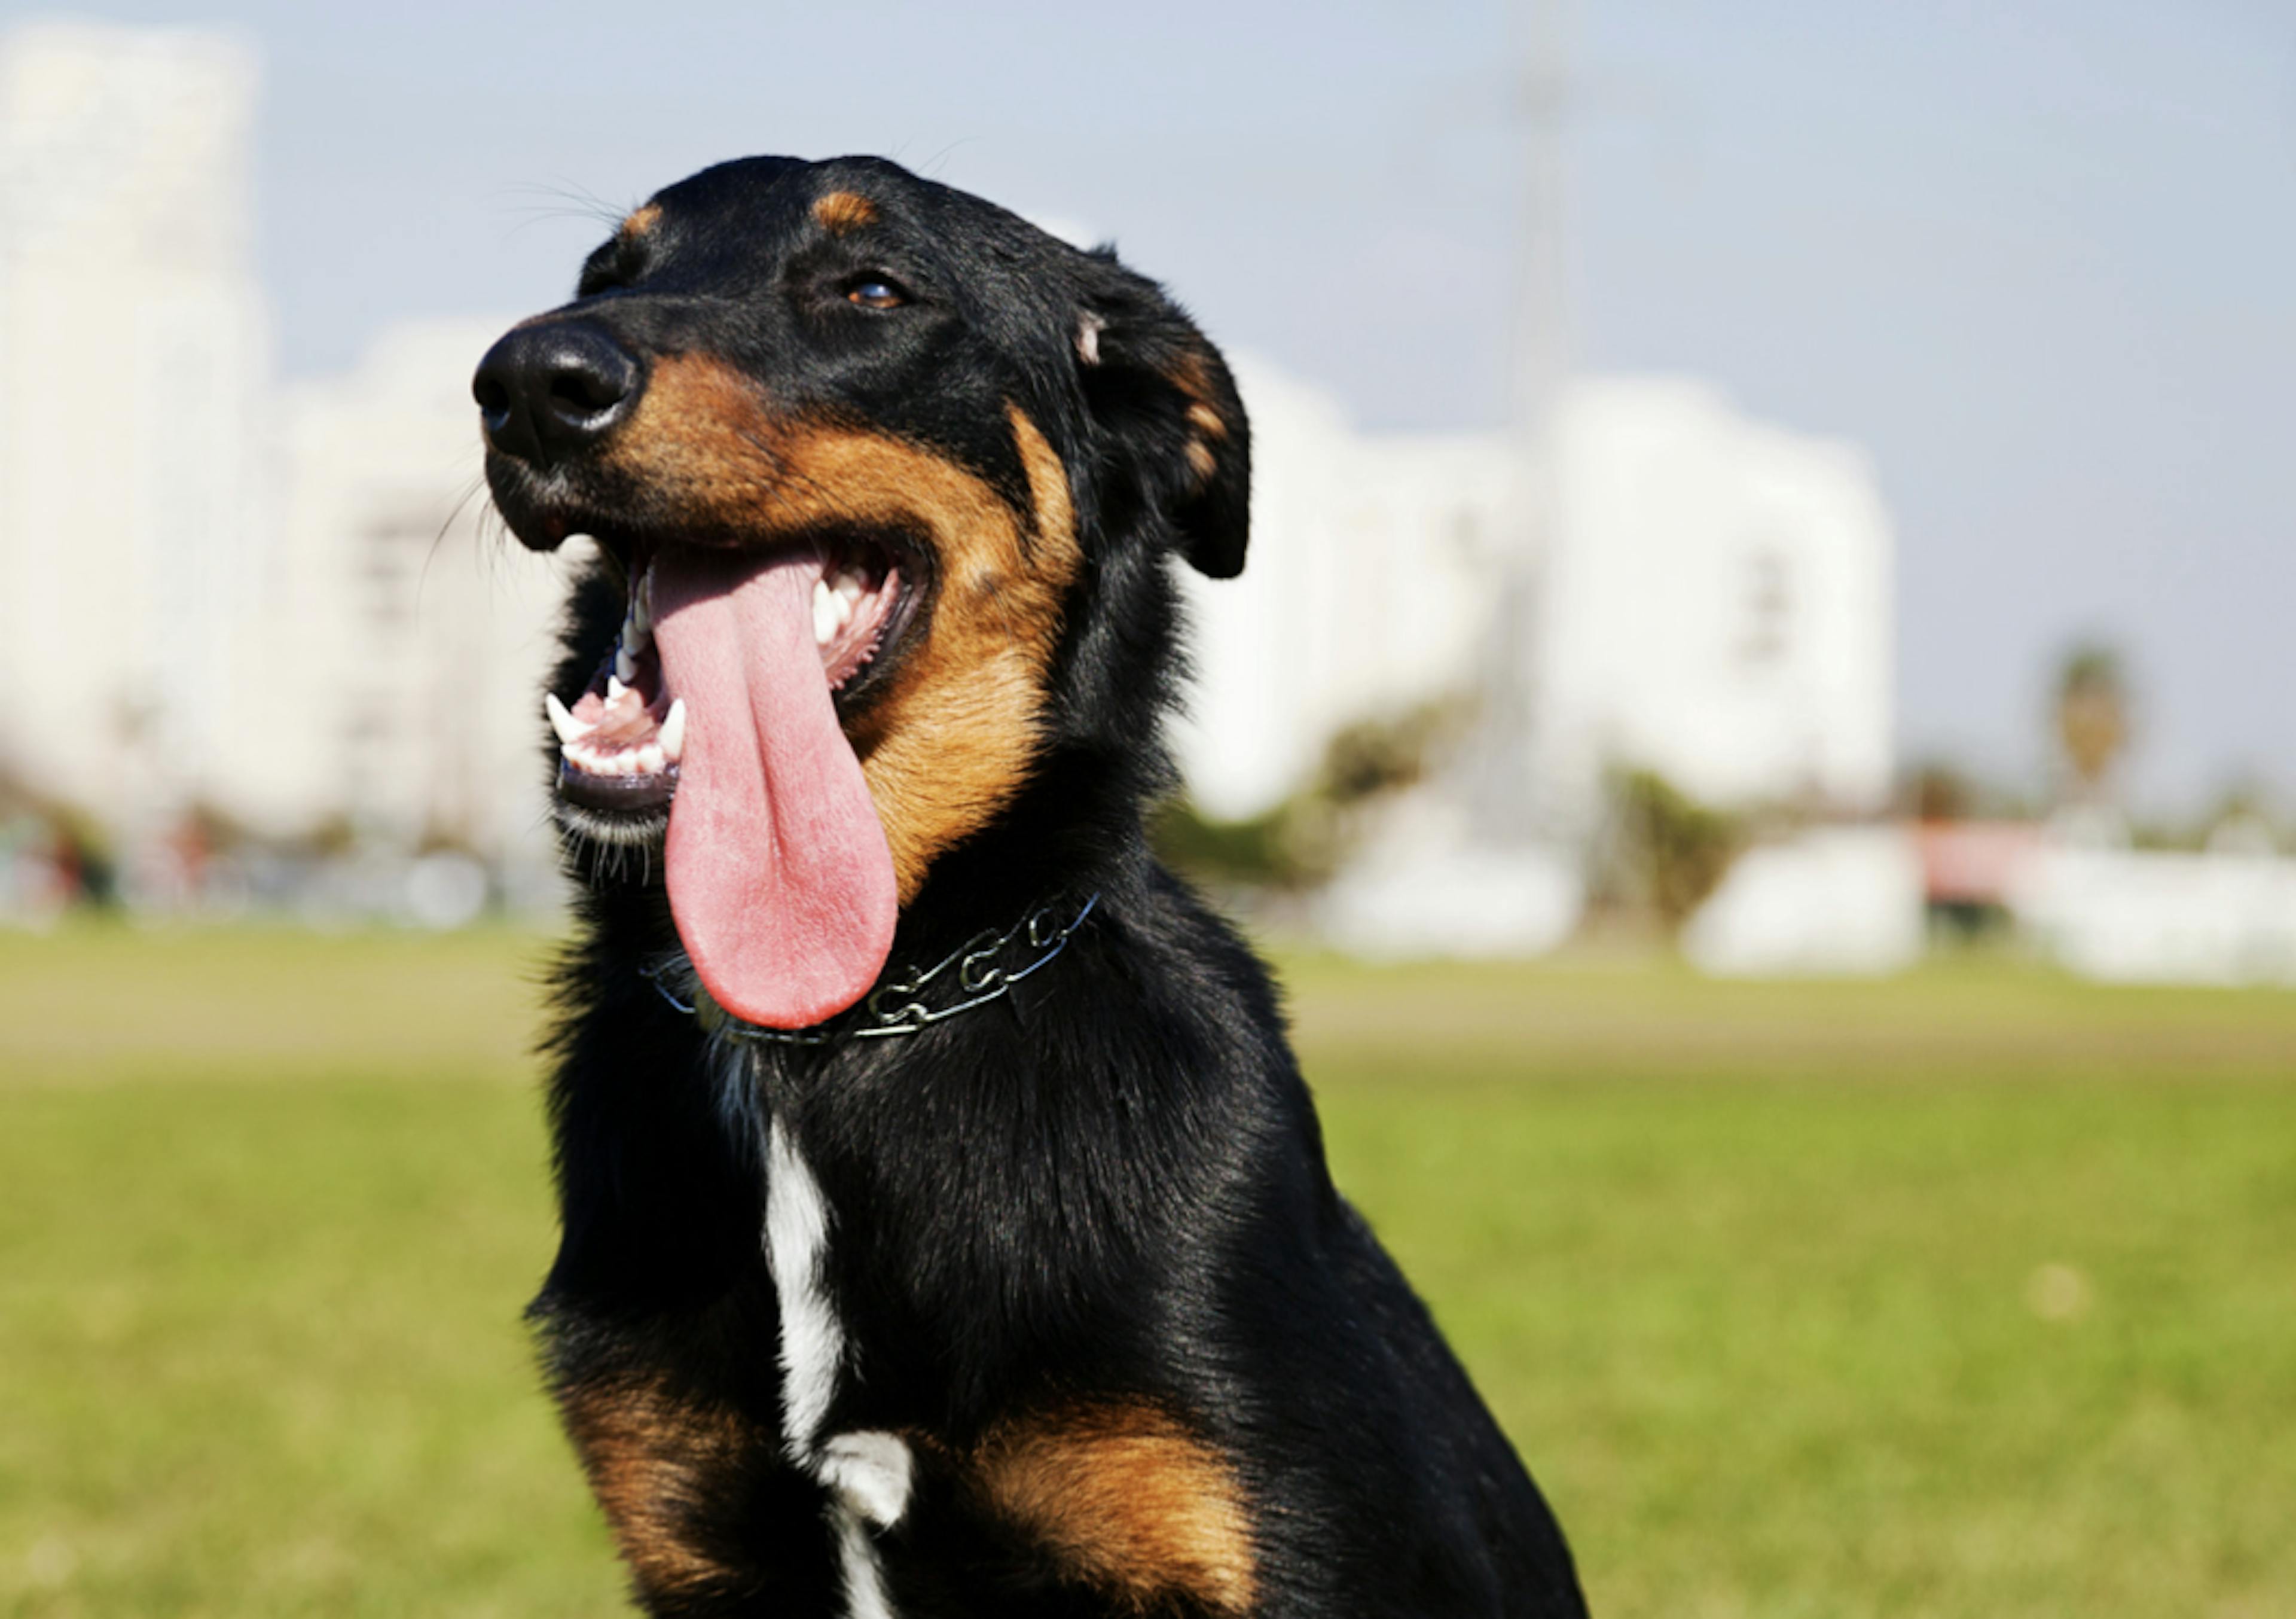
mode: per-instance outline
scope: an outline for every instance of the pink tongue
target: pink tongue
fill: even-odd
[[[889,955],[898,908],[896,880],[888,845],[857,758],[840,727],[812,630],[812,593],[821,565],[810,552],[759,564],[755,557],[678,547],[653,562],[655,633],[668,691],[685,702],[685,739],[668,832],[666,873],[673,921],[704,987],[721,1007],[753,1024],[786,1029],[813,1024],[852,1005],[871,988]]]

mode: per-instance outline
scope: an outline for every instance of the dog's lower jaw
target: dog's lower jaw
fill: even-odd
[[[643,818],[624,815],[603,815],[562,798],[554,798],[550,812],[560,836],[562,867],[574,883],[587,892],[604,893],[630,888],[659,890],[668,814],[666,809]]]

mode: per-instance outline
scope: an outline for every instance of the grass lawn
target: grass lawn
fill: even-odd
[[[1289,964],[1303,1055],[1321,1091],[1336,1171],[1415,1277],[1563,1516],[1602,1615],[2289,1615],[2296,1594],[2296,995],[2101,990],[1997,962],[1874,985],[1711,985],[1652,962],[1375,971],[1308,957]],[[524,1015],[543,946],[524,935],[404,936],[78,929],[42,939],[0,935],[0,1615],[606,1615],[622,1611],[606,1541],[539,1395],[518,1317],[554,1242]]]

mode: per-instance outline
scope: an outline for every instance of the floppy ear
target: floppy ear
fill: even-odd
[[[1105,259],[1100,260],[1108,275],[1078,316],[1074,341],[1087,406],[1119,454],[1135,463],[1144,493],[1164,518],[1188,562],[1208,576],[1225,579],[1242,571],[1249,530],[1250,431],[1245,411],[1226,362],[1189,318],[1154,285]]]

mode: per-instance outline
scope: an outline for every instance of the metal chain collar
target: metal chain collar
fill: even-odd
[[[1089,916],[1101,895],[1095,892],[1069,921],[1060,922],[1059,900],[1041,905],[1006,930],[984,930],[931,966],[882,983],[863,1002],[853,1020],[840,1027],[826,1023],[799,1030],[775,1030],[747,1023],[725,1013],[692,978],[692,966],[682,951],[640,970],[665,1001],[680,1012],[695,1016],[706,1031],[736,1041],[817,1047],[844,1040],[905,1036],[1005,997],[1013,986],[1051,964]],[[933,987],[947,982],[963,998],[937,1007],[930,1005]],[[691,985],[692,1002],[681,999],[663,980],[675,972]],[[1016,942],[1032,956],[1014,966],[1001,964],[1000,954]]]

